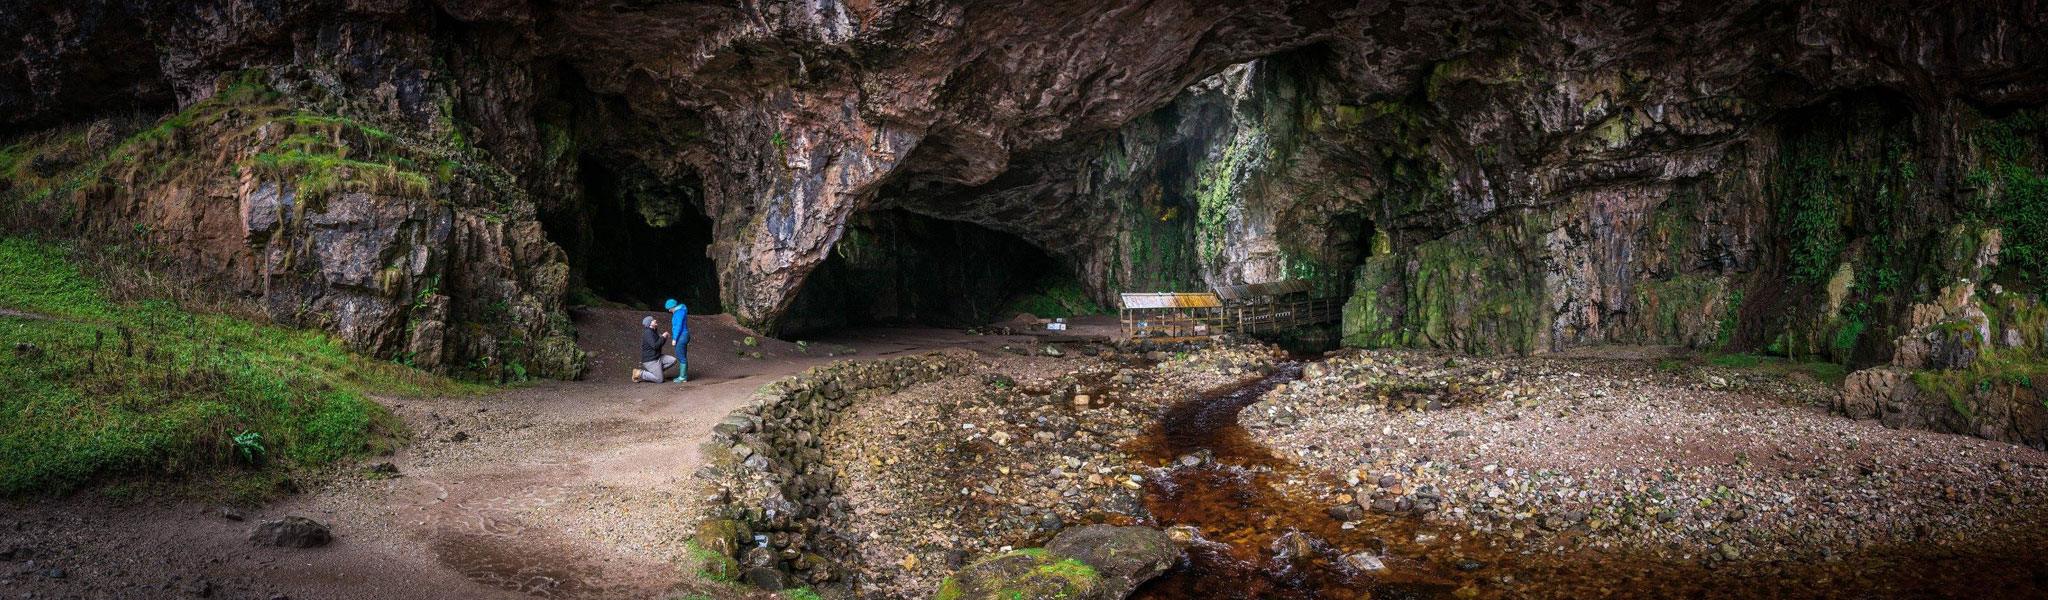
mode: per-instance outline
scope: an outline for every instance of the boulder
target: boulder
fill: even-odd
[[[693,539],[697,546],[707,551],[730,557],[739,557],[746,542],[752,535],[746,526],[738,521],[730,519],[708,519],[701,522]]]
[[[770,567],[754,567],[746,570],[741,578],[749,585],[765,590],[775,591],[784,589],[788,587],[789,579],[785,573]]]
[[[1107,599],[1123,597],[1124,593],[1105,593],[1108,589],[1100,572],[1093,567],[1074,558],[1057,556],[1044,549],[1031,548],[1013,551],[980,561],[970,565],[943,581],[935,598],[939,600],[997,600]]]
[[[311,519],[298,516],[289,516],[280,520],[264,522],[255,528],[250,537],[252,541],[271,546],[298,548],[308,548],[324,546],[332,541],[332,534],[327,526]]]
[[[968,565],[943,583],[936,598],[943,600],[1002,599],[1088,599],[1111,600],[1124,598],[1141,584],[1164,572],[1180,559],[1182,549],[1167,532],[1147,527],[1091,525],[1067,529],[1054,537],[1044,549],[1023,549],[995,556]]]
[[[1182,550],[1165,531],[1148,527],[1132,526],[1087,525],[1062,531],[1047,544],[1046,550],[1055,555],[1077,559],[1096,570],[1102,577],[1102,598],[1121,598],[1144,582],[1163,573],[1180,558]]]

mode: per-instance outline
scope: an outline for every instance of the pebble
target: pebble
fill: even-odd
[[[1372,554],[1363,552],[1349,555],[1344,558],[1345,565],[1355,570],[1363,572],[1375,572],[1385,570],[1386,566],[1381,558]]]

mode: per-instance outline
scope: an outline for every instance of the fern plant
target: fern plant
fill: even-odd
[[[244,431],[232,436],[232,446],[237,456],[246,463],[252,465],[258,464],[265,455],[266,450],[262,443],[262,438],[260,433],[253,431]]]

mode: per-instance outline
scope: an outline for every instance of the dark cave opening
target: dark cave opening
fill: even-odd
[[[1006,319],[1021,311],[1049,317],[1060,311],[1085,312],[1077,281],[1067,266],[1021,238],[971,223],[934,218],[898,209],[864,212],[849,219],[844,234],[823,264],[808,276],[778,328],[778,335],[794,335],[867,324],[911,324],[950,327],[975,326]]]
[[[542,215],[547,235],[565,249],[572,267],[571,305],[620,304],[639,309],[658,309],[664,300],[672,297],[688,305],[693,314],[721,313],[717,268],[706,252],[713,239],[713,223],[703,212],[696,180],[668,181],[605,162],[585,159],[578,170],[583,201],[571,214]]]

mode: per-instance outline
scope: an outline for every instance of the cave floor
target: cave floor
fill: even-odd
[[[1045,338],[926,328],[860,328],[801,344],[750,335],[725,316],[693,317],[691,383],[629,384],[642,312],[604,309],[574,315],[593,369],[586,381],[537,383],[478,397],[383,400],[413,433],[406,448],[310,479],[307,492],[240,513],[206,503],[91,492],[37,504],[0,504],[0,546],[18,572],[0,574],[0,596],[47,598],[773,598],[701,578],[685,565],[695,519],[709,501],[691,490],[711,427],[767,382],[833,361],[878,359],[930,351],[978,353],[977,371],[1013,378],[1014,385],[991,389],[983,376],[924,383],[855,407],[827,436],[833,460],[847,466],[866,591],[917,598],[967,558],[1040,542],[1060,525],[1093,521],[1187,524],[1138,503],[1203,473],[1251,474],[1228,460],[1143,452],[1160,410],[1273,370],[1279,351],[1229,345],[1176,354],[1009,353]],[[1565,588],[1618,598],[1673,583],[1691,592],[1746,581],[1792,596],[1829,597],[1909,579],[1939,585],[1998,561],[1960,552],[1976,539],[2021,556],[2038,552],[2043,453],[1970,438],[1891,430],[1826,414],[1807,383],[1718,371],[1678,372],[1656,366],[1666,350],[1618,347],[1542,359],[1473,359],[1374,351],[1312,361],[1308,374],[1248,409],[1243,436],[1275,451],[1271,503],[1265,529],[1307,529],[1328,563],[1378,545],[1399,573],[1423,573],[1439,595],[1475,589],[1480,597],[1548,596]],[[255,522],[302,515],[330,524],[337,539],[325,548],[298,550],[257,546],[246,539]],[[1562,501],[1605,492],[1594,481],[1658,489],[1635,529],[1606,527],[1607,514]],[[1814,532],[1847,561],[1784,554],[1771,530],[1833,523]],[[1244,513],[1225,512],[1196,531],[1255,551],[1280,545],[1263,531],[1232,534]],[[1572,445],[1632,433],[1718,440],[1687,445],[1644,442],[1625,451]],[[1424,516],[1384,516],[1378,501],[1438,498],[1450,508]],[[1977,522],[1998,536],[1951,526],[1943,506],[1993,510]],[[1147,597],[1185,597],[1203,581],[1170,575],[1150,586]],[[2017,562],[2004,589],[2038,589],[2040,570]],[[1896,558],[1864,530],[1898,531],[1913,542]],[[1278,597],[1323,597],[1356,582],[1340,577]],[[1105,402],[1083,411],[1061,393],[1071,379]],[[1678,535],[1616,550],[1636,539],[1615,531]],[[1357,529],[1323,513],[1350,503]],[[1881,450],[1899,455],[1879,461],[1829,456]],[[1745,440],[1774,448],[1728,457]],[[1639,453],[1661,462],[1643,465],[1612,463]],[[1554,474],[1583,467],[1598,471],[1559,481]],[[1840,575],[1827,563],[1878,572]],[[1481,507],[1510,501],[1528,514]],[[1862,561],[1866,545],[1884,560]],[[396,477],[372,469],[388,461]],[[1975,596],[1966,583],[1947,591]]]
[[[227,518],[219,506],[192,502],[160,503],[85,492],[66,499],[0,508],[15,545],[33,550],[35,575],[0,579],[0,593],[10,597],[447,598],[750,596],[730,586],[696,579],[677,567],[700,503],[688,482],[702,462],[698,447],[715,423],[767,382],[831,361],[872,359],[942,348],[996,350],[1025,337],[976,335],[945,329],[881,328],[848,330],[803,346],[747,333],[726,316],[692,317],[691,382],[680,384],[628,383],[641,312],[605,309],[576,313],[581,345],[591,353],[592,374],[583,381],[538,383],[481,397],[384,400],[413,432],[413,442],[392,456],[372,458],[332,475],[309,492]],[[336,540],[325,548],[301,550],[255,546],[246,539],[254,524],[290,515],[308,516],[331,526]],[[386,461],[399,469],[396,477],[374,474],[369,467]],[[40,575],[52,567],[64,570],[62,579]]]

